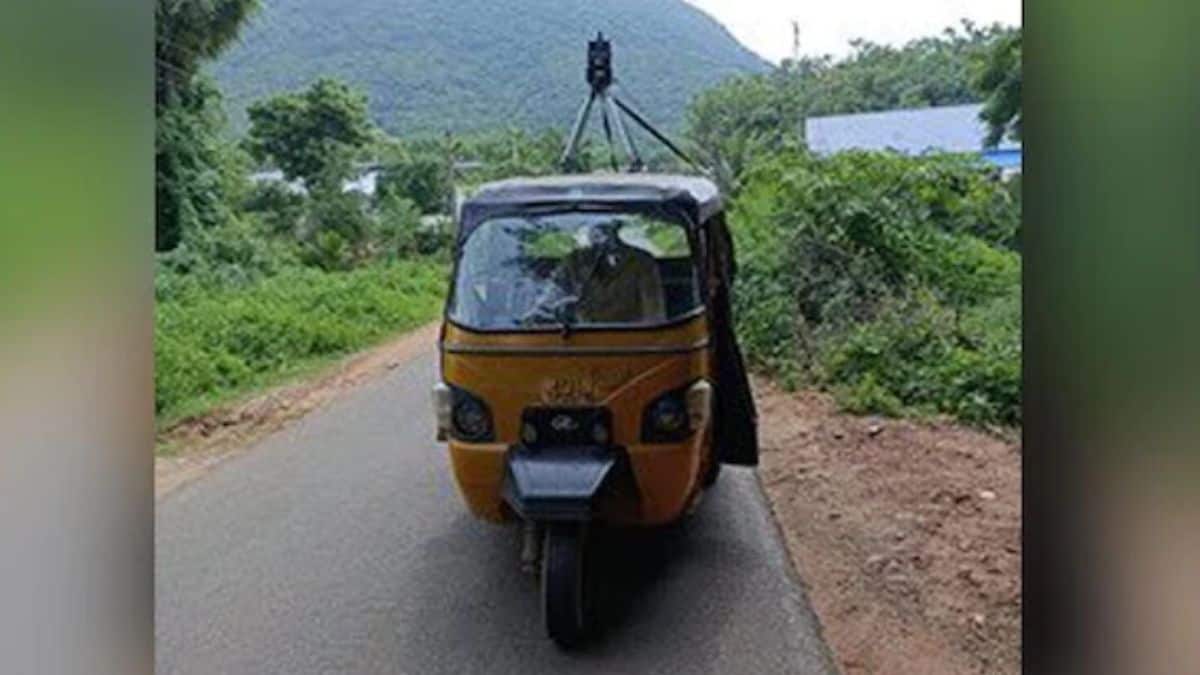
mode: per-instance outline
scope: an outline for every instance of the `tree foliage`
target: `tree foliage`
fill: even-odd
[[[170,250],[178,244],[187,230],[213,227],[221,224],[232,216],[227,189],[228,152],[219,135],[223,121],[218,92],[206,81],[200,80],[171,95],[168,103],[158,106],[156,130],[156,250]]]
[[[259,0],[156,0],[155,7],[156,36],[155,41],[156,81],[156,102],[163,104],[174,94],[189,87],[204,62],[215,58],[232,44],[246,20],[260,7]]]
[[[1021,134],[1021,122],[1022,38],[1021,31],[1017,30],[996,40],[983,57],[974,81],[974,86],[984,99],[984,106],[980,116],[990,127],[985,143],[990,147],[994,147],[1007,136],[1019,141]]]
[[[919,38],[897,48],[860,39],[851,41],[852,53],[846,60],[834,61],[828,57],[804,58],[797,62],[787,61],[782,66],[785,71],[794,73],[801,81],[808,116],[949,105],[972,102],[978,97],[972,86],[972,72],[977,56],[999,40],[1020,30],[996,24],[982,27],[964,19],[958,27],[948,27],[939,35]]]
[[[831,386],[851,410],[899,413],[911,410],[949,413],[974,422],[1016,424],[1020,418],[1020,257],[1012,248],[1021,214],[1009,191],[980,160],[953,156],[907,157],[892,153],[851,152],[818,159],[801,150],[761,157],[747,171],[731,217],[740,267],[734,298],[740,338],[750,361],[775,374]]]
[[[257,0],[156,0],[155,73],[156,149],[155,154],[156,190],[155,250],[169,250],[178,245],[187,229],[217,226],[230,218],[228,189],[231,171],[236,169],[233,150],[222,141],[220,133],[225,123],[220,93],[208,78],[198,75],[202,63],[215,57],[232,43],[241,25],[258,7]]]
[[[767,75],[732,79],[699,95],[688,109],[686,137],[701,162],[714,170],[718,182],[727,190],[731,189],[751,159],[763,153],[777,151],[790,141],[799,143],[798,125],[805,111],[805,99],[798,93],[795,79],[782,71]]]
[[[532,132],[516,127],[503,127],[487,133],[476,133],[462,137],[460,151],[464,157],[468,157],[483,164],[482,168],[474,173],[475,180],[490,180],[519,175],[541,175],[560,171],[558,163],[565,143],[565,134],[556,129],[546,129],[539,132]],[[581,170],[588,170],[597,163],[592,153],[594,146],[589,142],[584,144],[580,152]]]
[[[372,138],[372,126],[367,114],[367,100],[365,95],[336,80],[323,77],[304,91],[280,95],[253,104],[249,110],[251,124],[246,146],[256,159],[272,162],[281,169],[288,180],[302,180],[311,191],[340,191],[342,182],[353,172],[352,161]]]
[[[426,151],[417,151],[390,163],[382,170],[378,180],[377,190],[380,200],[386,200],[399,197],[408,200],[421,213],[439,213],[447,211],[453,191],[451,175],[452,167],[447,164],[453,161],[453,156]]]
[[[794,144],[803,133],[803,121],[809,116],[967,103],[979,98],[972,86],[972,75],[976,60],[986,49],[1013,34],[1015,30],[997,25],[982,28],[965,21],[959,29],[947,28],[941,35],[919,39],[897,48],[859,40],[853,41],[853,53],[842,61],[827,57],[805,57],[797,61],[787,60],[773,73],[732,78],[698,96],[688,109],[685,137],[705,163],[713,167],[723,187],[732,192],[738,188],[738,177],[754,157],[780,150],[786,144]]]

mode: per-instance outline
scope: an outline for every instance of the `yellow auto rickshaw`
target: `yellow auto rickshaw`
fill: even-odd
[[[701,176],[643,173],[645,167],[622,113],[702,174],[704,170],[611,89],[614,84],[610,42],[600,35],[588,45],[586,77],[591,89],[578,114],[560,162],[567,175],[512,179],[483,185],[459,209],[452,280],[439,341],[441,378],[433,390],[439,440],[447,441],[454,477],[472,514],[496,522],[519,519],[525,523],[524,565],[535,570],[540,557],[544,617],[549,636],[562,647],[576,646],[586,635],[589,617],[586,553],[589,526],[598,523],[639,526],[661,525],[681,519],[716,480],[722,463],[756,465],[758,456],[754,403],[732,325],[730,294],[736,266],[720,194],[713,182]],[[601,112],[614,170],[618,170],[614,131],[629,162],[628,173],[568,175],[582,168],[576,154],[592,108]]]
[[[447,441],[454,476],[471,513],[490,521],[523,520],[541,541],[542,584],[547,631],[556,642],[568,646],[578,643],[587,631],[585,557],[588,526],[594,523],[643,526],[671,523],[683,516],[718,475],[721,463],[756,465],[757,447],[753,401],[731,323],[729,292],[734,272],[733,253],[717,187],[704,177],[635,173],[513,179],[484,185],[461,206],[451,287],[440,337],[441,378],[434,390],[439,439]]]

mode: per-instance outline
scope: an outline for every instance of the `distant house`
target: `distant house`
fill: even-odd
[[[342,189],[344,193],[356,192],[371,198],[376,192],[380,176],[388,169],[387,165],[376,162],[360,163],[356,168],[356,177],[343,182]],[[253,184],[274,183],[281,183],[285,189],[293,194],[306,195],[308,191],[301,180],[286,181],[283,172],[277,169],[265,169],[250,174],[249,179]],[[486,167],[485,163],[475,160],[456,160],[453,167],[456,176]]]
[[[889,149],[909,155],[918,155],[931,152],[977,153],[1007,174],[1021,171],[1022,152],[1020,143],[1005,139],[995,148],[983,148],[988,126],[978,118],[982,104],[963,105],[852,114],[808,118],[805,123],[805,135],[809,148],[818,154],[826,155],[849,149],[880,150]]]
[[[253,184],[270,183],[281,183],[285,189],[293,194],[303,195],[307,194],[307,190],[301,180],[286,181],[282,171],[276,169],[254,172],[249,175],[249,179]],[[357,192],[369,197],[374,195],[376,189],[379,170],[373,167],[368,167],[355,178],[343,182],[343,192]]]

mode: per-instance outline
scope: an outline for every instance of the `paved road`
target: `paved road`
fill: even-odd
[[[156,617],[158,674],[284,673],[833,673],[815,618],[794,578],[752,472],[727,469],[695,515],[676,528],[647,533],[609,533],[598,536],[601,634],[581,653],[559,653],[543,635],[536,578],[519,573],[519,530],[473,521],[459,502],[443,447],[434,442],[428,392],[437,370],[432,349],[409,363],[339,399],[163,499],[157,508]]]

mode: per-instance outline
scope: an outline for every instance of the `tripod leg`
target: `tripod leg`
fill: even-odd
[[[596,97],[596,92],[592,91],[578,112],[572,131],[560,160],[560,164],[564,170],[571,170],[575,162],[577,149],[584,128],[588,119],[592,105]]]
[[[603,124],[603,128],[610,151],[610,159],[613,171],[618,173],[619,167],[615,144],[614,145],[610,118],[609,107],[607,103],[608,98],[606,93],[600,93],[602,99],[601,106],[601,112]]]
[[[619,98],[614,96],[612,99],[619,108],[626,113],[643,128],[658,140],[665,145],[678,156],[692,166],[703,173],[706,171],[681,149],[646,120],[634,109]]]
[[[631,162],[630,167],[631,171],[640,171],[644,166],[633,139],[623,121],[614,101],[615,96],[607,95],[604,98],[604,102],[613,121],[617,135],[623,143],[625,152]]]

